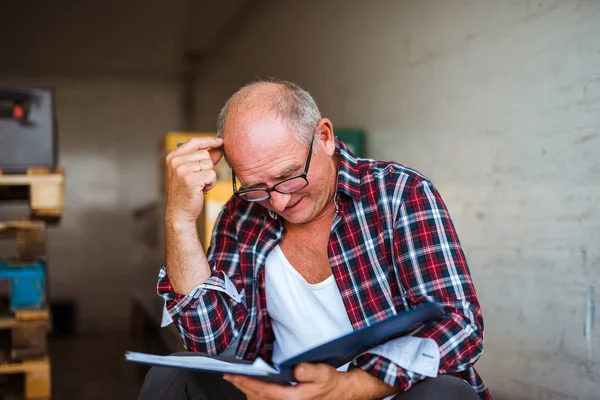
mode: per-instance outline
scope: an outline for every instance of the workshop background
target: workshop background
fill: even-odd
[[[432,179],[446,201],[462,241],[485,316],[485,353],[476,366],[496,399],[600,399],[600,329],[598,316],[600,275],[600,0],[462,0],[194,1],[74,1],[58,0],[50,2],[4,2],[0,16],[0,37],[4,38],[0,67],[0,87],[51,87],[55,88],[59,143],[59,164],[65,171],[65,202],[61,223],[48,229],[49,299],[73,304],[73,333],[49,340],[54,399],[135,399],[142,374],[133,366],[122,362],[124,351],[140,343],[129,330],[141,326],[134,309],[157,303],[153,293],[162,251],[159,225],[162,197],[161,144],[166,132],[214,132],[217,112],[229,95],[250,79],[272,77],[293,80],[308,90],[335,126],[363,129],[367,157],[396,161],[416,169]],[[0,204],[0,221],[23,212],[23,204]],[[149,337],[156,334],[158,315],[141,325]]]

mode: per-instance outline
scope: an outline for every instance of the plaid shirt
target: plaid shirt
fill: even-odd
[[[440,350],[439,374],[451,374],[466,380],[485,399],[492,398],[473,366],[483,352],[483,325],[482,314],[463,252],[449,214],[439,194],[430,181],[415,171],[394,163],[355,158],[343,142],[336,138],[336,155],[340,159],[335,200],[336,211],[328,244],[329,262],[351,323],[355,331],[426,302],[438,302],[447,312],[443,320],[423,325],[411,335],[435,340]],[[187,350],[212,354],[221,353],[237,340],[236,358],[253,359],[259,356],[270,362],[275,338],[267,310],[265,288],[265,262],[268,255],[283,238],[284,230],[281,218],[257,204],[232,197],[221,211],[214,229],[208,258],[212,271],[211,278],[187,295],[174,293],[163,265],[159,275],[158,292],[165,299],[166,309],[180,332]],[[406,390],[425,377],[407,370],[380,355],[364,354],[353,361],[354,365],[401,390]]]

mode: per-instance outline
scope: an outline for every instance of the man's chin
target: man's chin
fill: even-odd
[[[303,224],[310,221],[306,216],[296,215],[285,215],[279,214],[283,219],[290,223],[295,224]]]
[[[277,215],[281,217],[290,223],[297,224],[301,224],[305,223],[310,222],[310,217],[309,212],[305,209],[299,209],[288,212],[285,210]]]

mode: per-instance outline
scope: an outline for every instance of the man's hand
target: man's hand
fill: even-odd
[[[167,217],[178,221],[194,223],[201,213],[204,205],[204,193],[215,186],[217,177],[213,166],[221,159],[222,155],[221,147],[223,142],[221,138],[203,137],[201,138],[193,138],[168,154],[166,158],[166,167],[169,182],[167,196]]]
[[[211,270],[198,235],[196,221],[202,211],[204,204],[204,193],[216,185],[216,174],[213,167],[220,159],[222,155],[222,139],[210,138],[193,138],[168,154],[166,158],[166,166],[169,180],[165,218],[166,264],[167,275],[175,292],[186,295],[210,277]]]
[[[247,377],[234,375],[225,375],[224,378],[230,382],[245,394],[249,400],[265,399],[270,400],[292,399],[296,400],[315,400],[319,399],[328,400],[373,399],[384,397],[397,391],[394,388],[385,384],[362,370],[356,369],[349,372],[339,372],[334,368],[326,364],[309,364],[305,363],[297,366],[294,371],[295,377],[298,382],[296,386],[284,386]]]

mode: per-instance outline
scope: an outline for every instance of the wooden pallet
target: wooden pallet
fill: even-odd
[[[50,313],[46,310],[32,310],[18,311],[10,314],[4,298],[0,303],[0,399],[50,399],[50,366],[47,351],[47,334],[50,327]]]
[[[64,170],[60,168],[31,167],[26,174],[3,174],[0,169],[0,189],[4,189],[0,192],[0,199],[5,198],[10,199],[19,198],[13,196],[17,188],[28,187],[28,194],[30,209],[33,217],[40,218],[59,218],[62,214],[64,203]]]
[[[48,357],[44,357],[39,359],[26,361],[19,363],[12,363],[0,364],[0,374],[24,374],[24,395],[26,400],[49,400],[51,395],[51,376],[50,361]]]
[[[2,353],[0,351],[0,363],[11,362],[19,362],[47,356],[47,338],[51,325],[48,311],[44,310],[29,310],[27,311],[18,311],[12,315],[5,315],[0,317],[0,339],[3,345]]]
[[[17,249],[16,260],[25,261],[38,259],[46,257],[46,224],[40,221],[34,221],[24,218],[19,220],[7,222],[0,222],[0,239],[7,238],[12,238],[16,239]]]

